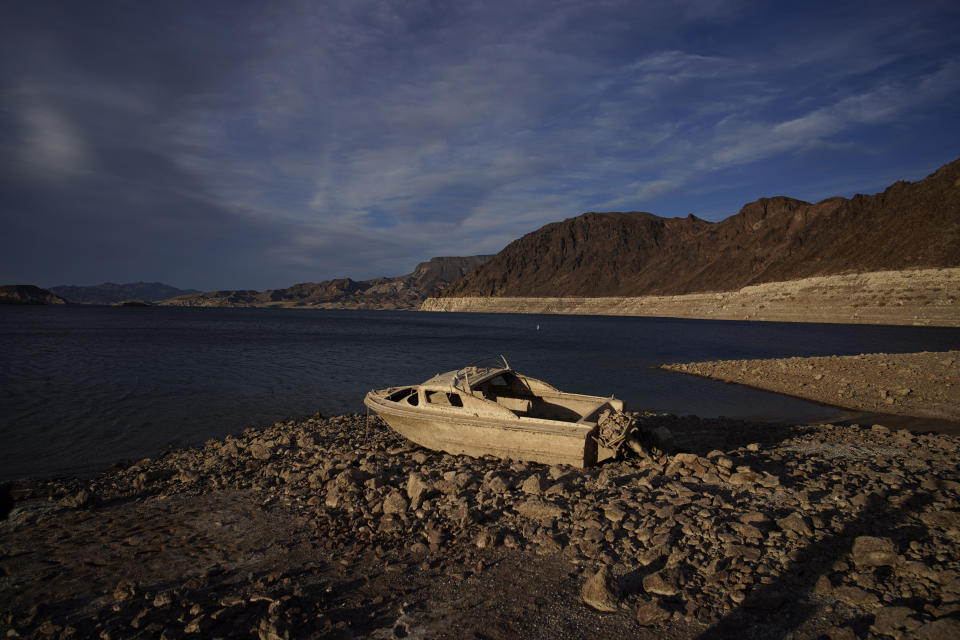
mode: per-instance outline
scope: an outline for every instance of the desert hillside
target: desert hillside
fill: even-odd
[[[740,212],[716,224],[693,217],[664,218],[648,213],[590,213],[548,225],[511,243],[485,265],[449,286],[443,297],[604,297],[666,295],[731,291],[758,284],[848,273],[960,266],[960,159],[916,183],[898,182],[876,195],[858,195],[850,199],[835,197],[813,204],[785,197],[764,198],[743,206]]]
[[[545,297],[482,297],[478,296],[430,298],[420,308],[425,311],[642,316],[700,319],[938,326],[960,327],[960,268],[939,268],[873,272],[804,278],[796,280],[752,285],[735,291],[667,296]]]

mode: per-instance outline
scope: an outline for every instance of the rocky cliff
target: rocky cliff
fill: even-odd
[[[62,297],[54,294],[50,291],[33,285],[5,285],[0,287],[0,304],[68,304],[68,301]]]
[[[436,295],[450,283],[485,263],[493,256],[482,255],[466,257],[438,257],[419,264],[412,273],[398,277],[385,277],[362,281],[345,278],[312,283],[301,283],[286,288],[266,291],[240,290],[214,291],[174,297],[159,304],[170,306],[236,307],[362,308],[369,309],[416,309],[428,297]]]
[[[746,205],[735,215],[715,224],[694,217],[664,218],[648,213],[589,213],[545,226],[513,242],[485,265],[446,288],[442,296],[578,297],[668,295],[715,291],[731,291],[755,284],[853,272],[960,266],[960,159],[917,183],[898,182],[875,196],[858,195],[850,199],[835,197],[814,204],[785,197],[764,198]]]

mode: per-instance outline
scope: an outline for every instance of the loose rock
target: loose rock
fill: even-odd
[[[868,569],[883,566],[896,566],[898,557],[894,543],[890,538],[884,538],[861,536],[854,540],[852,551],[853,560],[858,569]]]
[[[587,580],[582,589],[581,595],[584,602],[591,607],[599,611],[609,612],[618,611],[621,593],[608,566],[603,566]]]

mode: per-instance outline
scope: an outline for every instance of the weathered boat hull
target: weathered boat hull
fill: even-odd
[[[365,404],[387,422],[390,427],[408,439],[424,447],[457,455],[483,456],[490,455],[505,459],[512,459],[553,465],[564,464],[580,468],[592,466],[597,460],[597,448],[592,436],[596,424],[575,424],[543,419],[520,419],[508,421],[498,421],[480,417],[455,416],[448,413],[432,415],[421,410],[405,410],[394,403],[384,402],[374,391],[365,397]]]

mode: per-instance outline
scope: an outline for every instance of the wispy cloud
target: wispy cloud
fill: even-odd
[[[23,108],[20,114],[23,130],[20,149],[22,164],[35,175],[46,180],[54,180],[83,170],[88,158],[84,143],[75,128],[60,114],[52,107],[45,105],[30,105]]]
[[[12,246],[0,266],[12,278],[57,284],[66,279],[165,279],[200,288],[264,287],[344,275],[360,278],[401,273],[433,255],[490,252],[543,224],[590,210],[637,209],[668,215],[732,213],[741,203],[775,189],[799,196],[823,190],[825,166],[839,185],[949,160],[960,142],[950,105],[960,101],[958,15],[953,6],[858,3],[805,7],[800,13],[749,0],[611,2],[451,3],[342,0],[308,3],[293,1],[264,4],[25,3],[11,8],[0,27],[0,186],[9,196],[0,213],[30,251]],[[850,160],[870,155],[870,168]]]
[[[706,167],[754,162],[779,154],[798,151],[833,140],[842,141],[845,134],[854,134],[857,128],[866,125],[881,125],[892,122],[910,111],[939,104],[946,97],[960,91],[960,68],[955,61],[947,61],[931,72],[916,78],[904,79],[891,84],[883,84],[859,94],[845,96],[834,103],[825,105],[791,119],[764,123],[733,116],[717,125],[715,141],[724,147],[712,154]]]

